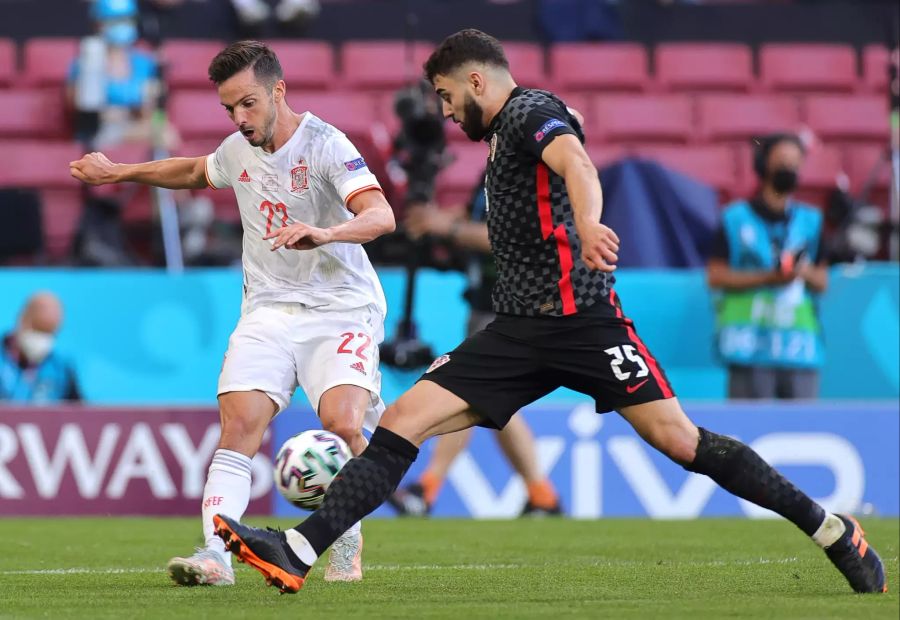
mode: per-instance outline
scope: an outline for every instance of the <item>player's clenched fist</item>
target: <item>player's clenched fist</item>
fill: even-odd
[[[582,259],[589,268],[612,273],[616,268],[614,264],[618,259],[619,239],[612,229],[598,222],[589,222],[578,227],[578,235],[582,244]]]
[[[94,152],[85,155],[79,160],[70,163],[70,172],[73,177],[83,182],[93,185],[99,185],[116,182],[114,171],[115,164],[106,157],[103,153],[98,152]]]
[[[312,249],[332,241],[332,234],[330,230],[311,226],[301,223],[294,223],[269,233],[262,238],[266,240],[275,239],[271,249],[276,250],[282,247],[295,250],[305,250]]]

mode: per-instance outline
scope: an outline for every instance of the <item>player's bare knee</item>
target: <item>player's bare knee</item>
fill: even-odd
[[[255,411],[251,408],[246,409],[223,405],[220,410],[221,432],[219,447],[234,450],[249,455],[255,454],[258,449],[271,417],[267,412]]]
[[[338,436],[342,439],[349,445],[353,445],[358,437],[361,436],[361,428],[358,427],[350,416],[339,416],[330,418],[323,418],[322,421],[324,429]]]
[[[237,416],[222,417],[221,436],[218,447],[239,452],[248,456],[253,456],[258,450],[263,438],[267,424],[247,417]]]
[[[698,440],[697,436],[688,429],[673,425],[663,429],[655,436],[651,442],[655,447],[674,461],[682,465],[689,464],[693,462],[696,455],[697,444]]]
[[[388,406],[381,418],[379,425],[408,440],[417,445],[421,445],[425,438],[421,428],[417,421],[416,411],[412,408],[405,406],[402,402],[398,402]]]

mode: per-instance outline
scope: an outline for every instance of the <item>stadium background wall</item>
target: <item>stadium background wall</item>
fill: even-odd
[[[739,41],[755,45],[767,41],[818,42],[842,42],[858,46],[886,42],[888,24],[897,20],[896,5],[892,0],[819,0],[815,2],[705,5],[669,4],[662,6],[652,0],[627,0],[619,3],[624,39],[649,43],[664,41]],[[466,26],[480,28],[503,40],[542,41],[538,3],[532,0],[514,3],[494,4],[478,0],[417,0],[413,3],[397,0],[342,0],[338,2],[323,2],[321,14],[305,33],[306,38],[340,41],[351,39],[403,39],[408,35],[407,6],[414,5],[417,15],[416,38],[436,41]],[[0,8],[7,17],[0,21],[0,37],[10,37],[19,41],[36,36],[82,36],[93,29],[85,2],[69,0],[0,0]],[[190,38],[235,39],[237,22],[229,0],[191,0],[162,18],[162,34],[168,38]],[[203,24],[202,33],[195,26],[199,23]]]
[[[58,293],[66,310],[58,347],[73,360],[86,401],[95,405],[215,406],[216,383],[228,337],[239,317],[241,274],[237,269],[195,270],[176,277],[154,270],[118,271],[6,269],[0,275],[0,334],[12,329],[22,303],[30,293],[43,288]],[[821,302],[827,360],[822,373],[822,399],[898,399],[900,392],[900,270],[895,264],[874,264],[833,268],[830,289]],[[680,397],[691,400],[719,400],[725,397],[726,376],[714,353],[713,305],[701,270],[618,270],[616,289],[644,341],[662,364]],[[466,306],[461,296],[466,281],[460,273],[421,272],[414,314],[422,336],[438,355],[453,349],[464,337]],[[382,269],[380,275],[388,301],[387,338],[393,336],[402,306],[405,280],[400,270]],[[411,385],[420,373],[404,373],[383,367],[383,398],[390,403]],[[542,404],[570,404],[584,401],[579,395],[561,389],[544,399]],[[305,406],[305,398],[299,393],[293,404]]]
[[[207,469],[218,436],[217,413],[211,409],[143,409],[62,407],[47,409],[0,409],[0,515],[195,515]],[[687,404],[698,424],[741,438],[829,509],[888,516],[900,515],[897,402],[782,405],[766,404]],[[533,406],[524,412],[536,435],[540,462],[557,487],[568,513],[577,518],[620,517],[689,518],[700,516],[772,516],[718,489],[709,478],[688,473],[648,448],[618,415],[596,416],[588,404]],[[515,516],[525,500],[524,488],[494,447],[492,433],[480,428],[466,451],[454,463],[433,514],[439,516],[498,518]],[[275,450],[289,435],[317,425],[312,411],[304,407],[286,411],[277,418],[259,456],[254,460],[251,514],[300,515],[273,491],[271,462]],[[427,460],[429,444],[407,477],[413,480]],[[390,508],[380,508],[375,516],[390,516]]]

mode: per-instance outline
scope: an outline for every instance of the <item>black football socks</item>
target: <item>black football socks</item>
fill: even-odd
[[[383,427],[378,427],[372,435],[370,443],[363,453],[347,462],[331,483],[321,507],[294,529],[305,537],[317,555],[321,554],[351,526],[373,511],[385,501],[398,486],[406,472],[418,455],[418,448],[406,439]]]
[[[694,462],[684,467],[689,471],[707,475],[723,488],[736,496],[773,511],[789,520],[810,536],[816,533],[826,516],[825,510],[797,488],[766,462],[750,447],[734,439],[699,428],[700,437]]]

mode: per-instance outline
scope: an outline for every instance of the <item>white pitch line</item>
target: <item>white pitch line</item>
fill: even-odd
[[[159,568],[61,568],[53,569],[15,570],[0,571],[0,575],[47,575],[114,574],[141,574],[162,573],[166,570]],[[372,565],[363,567],[367,571],[420,571],[443,570],[485,570],[531,568],[527,565],[503,564],[460,564],[456,565]]]
[[[797,557],[787,557],[783,558],[758,558],[727,561],[723,560],[707,561],[676,561],[663,560],[658,562],[653,560],[640,561],[636,560],[599,560],[588,562],[574,562],[582,566],[611,568],[631,566],[702,567],[745,566],[792,564],[801,562],[810,563],[819,561],[812,558],[802,560]],[[531,564],[463,564],[445,565],[431,564],[409,565],[387,564],[375,564],[363,567],[367,571],[430,571],[453,570],[472,570],[477,571],[498,570],[533,569],[535,565]],[[66,568],[19,570],[10,570],[0,571],[0,575],[76,575],[87,574],[100,575],[123,574],[144,574],[165,573],[163,568],[86,568],[74,567]],[[897,562],[900,557],[883,558],[887,562]]]
[[[103,569],[83,568],[60,568],[56,569],[13,570],[7,571],[0,571],[1,575],[62,575],[85,574],[135,574],[163,572],[162,569],[136,568],[107,568]]]

